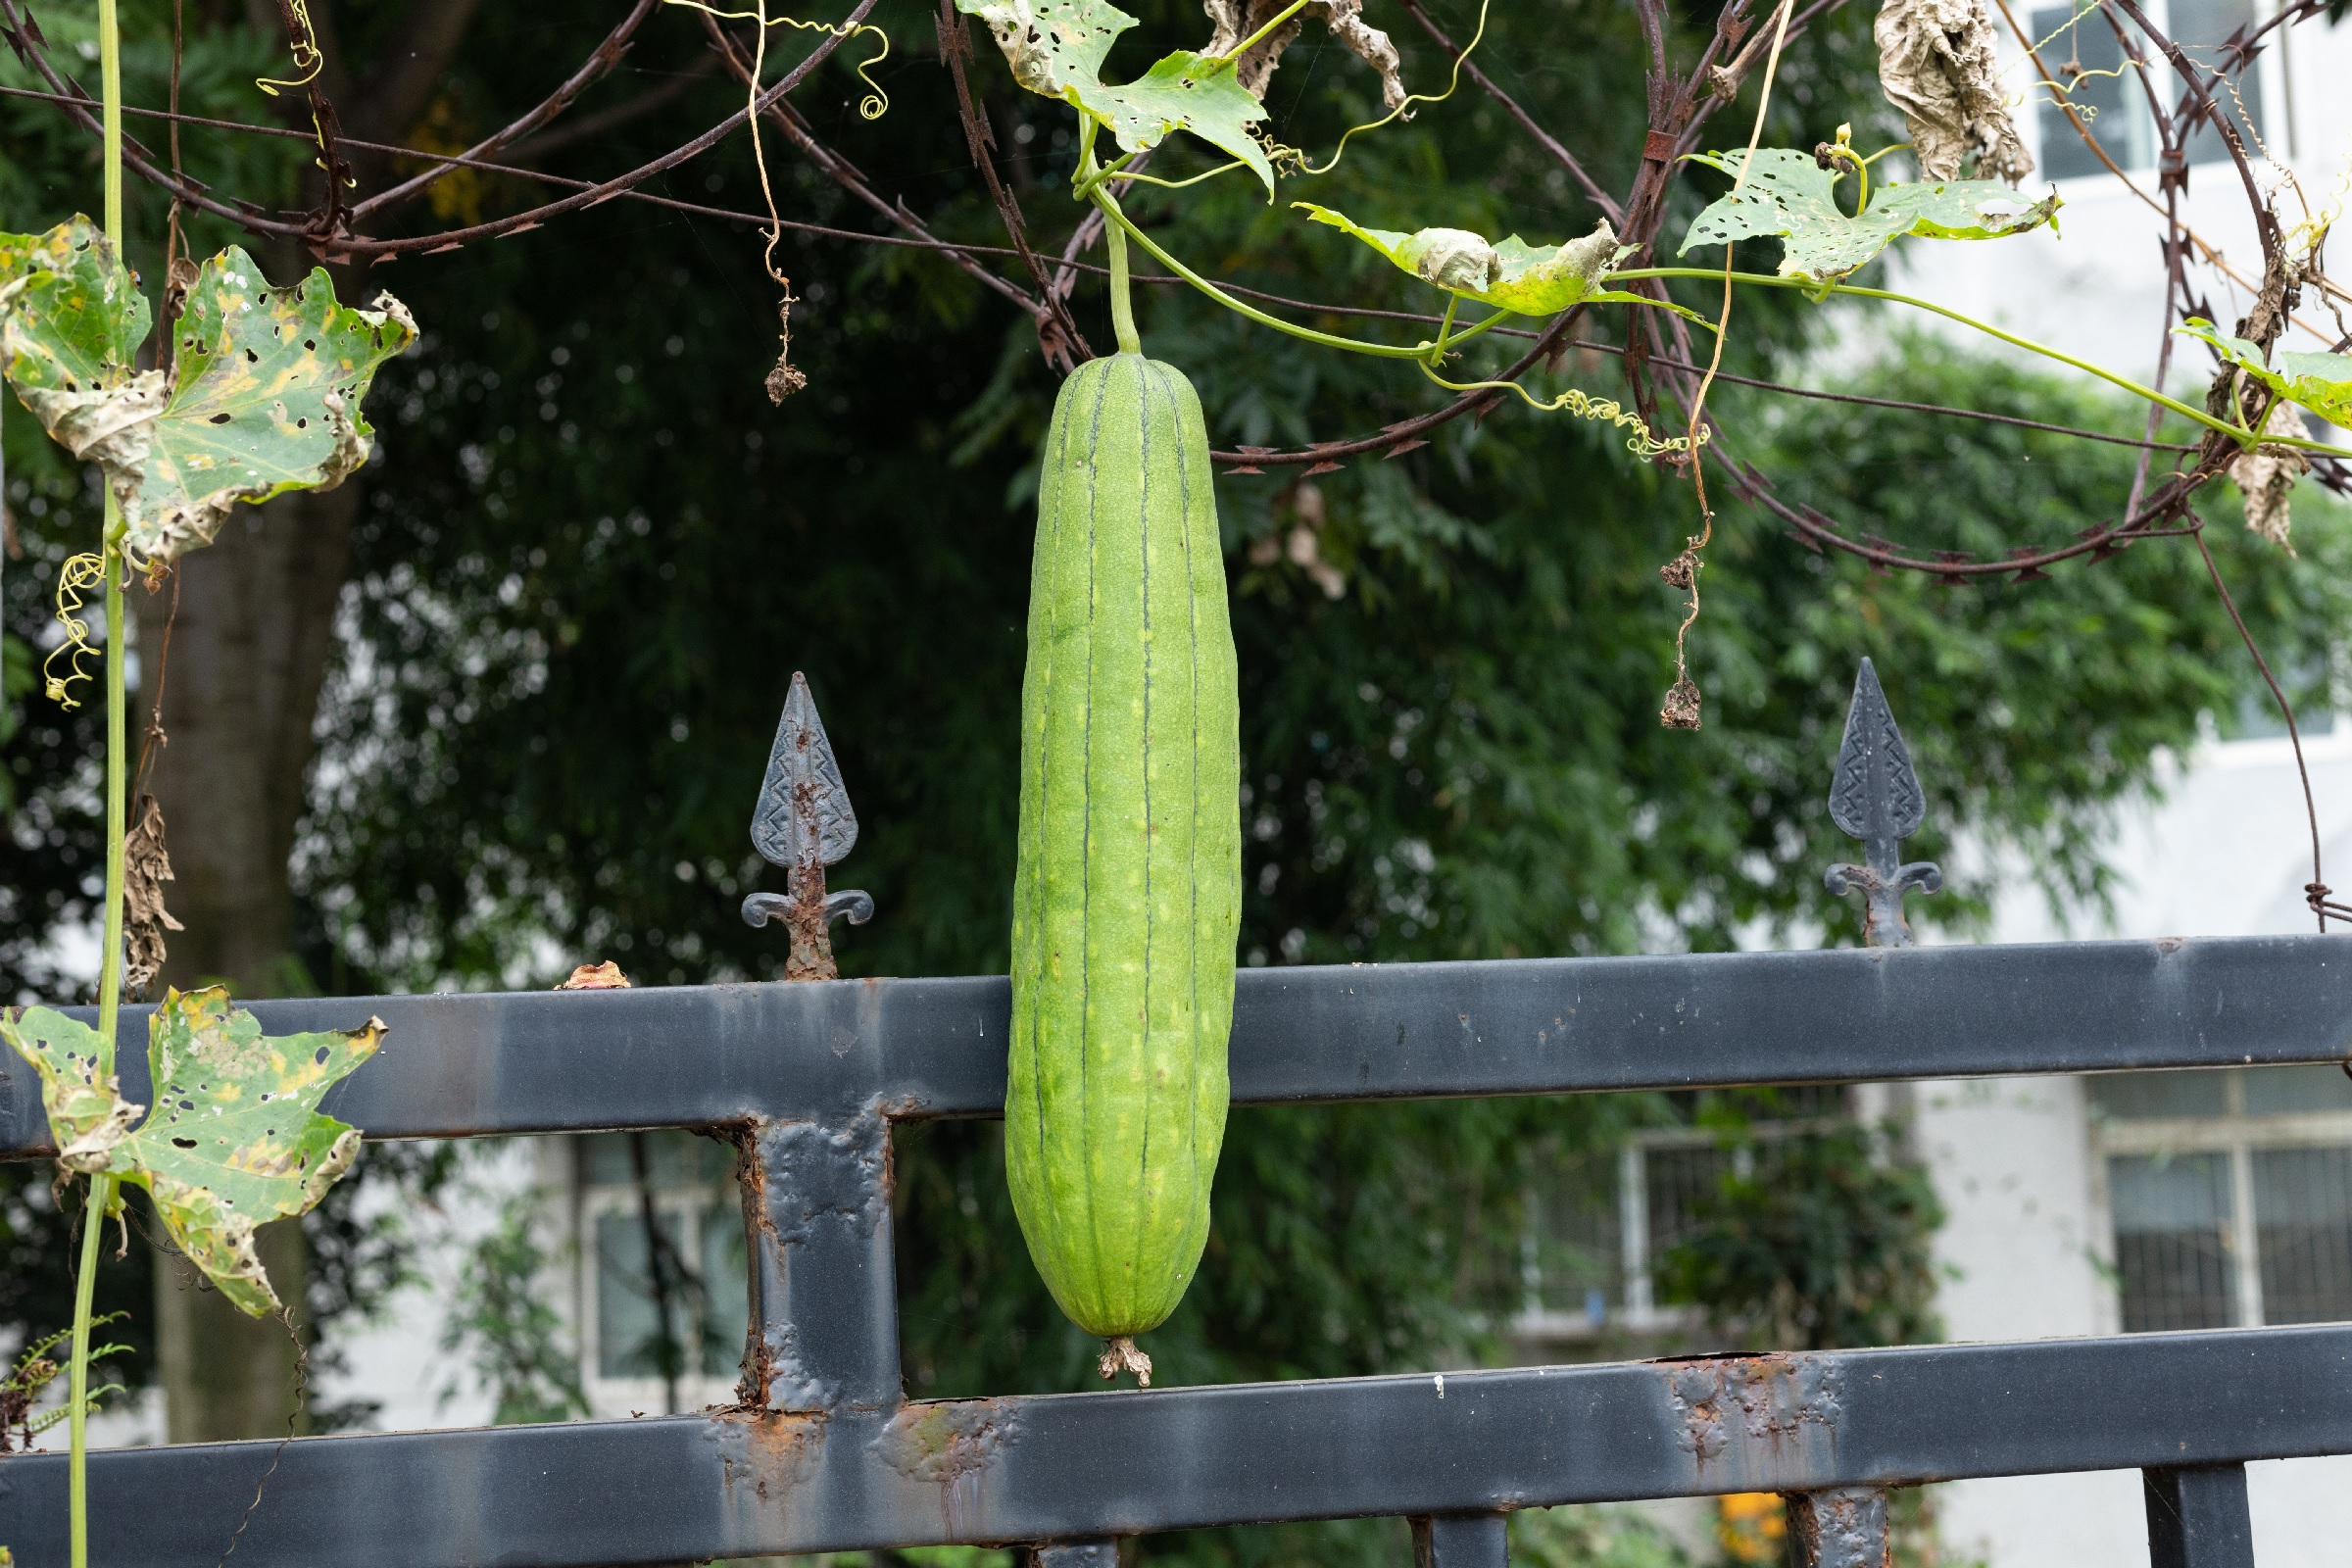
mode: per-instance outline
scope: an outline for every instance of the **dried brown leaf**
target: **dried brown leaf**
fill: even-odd
[[[185,928],[166,909],[163,884],[174,880],[165,842],[165,821],[158,803],[152,795],[142,795],[124,845],[124,934],[125,952],[124,994],[133,1001],[143,1000],[168,958],[164,931],[181,931]]]
[[[2014,185],[2033,171],[2034,163],[2017,134],[1997,78],[1996,35],[1984,0],[1886,0],[1873,27],[1880,54],[1880,76],[1887,99],[1906,119],[1923,182],[1957,179],[1970,157],[1977,157],[1977,177],[1999,177]]]
[[[2291,557],[2296,555],[2291,541],[2290,497],[2296,481],[2311,469],[2309,456],[2289,447],[2266,445],[2237,457],[2228,470],[2243,495],[2245,527],[2282,548]]]
[[[1362,0],[1313,0],[1300,15],[1314,15],[1324,22],[1331,34],[1381,75],[1384,108],[1393,112],[1402,107],[1407,95],[1401,79],[1399,54],[1387,34],[1361,21]],[[1289,0],[1203,0],[1203,7],[1215,29],[1204,53],[1221,56],[1257,31],[1285,8]],[[1286,48],[1298,36],[1302,24],[1295,17],[1250,50],[1237,65],[1241,85],[1260,101]]]

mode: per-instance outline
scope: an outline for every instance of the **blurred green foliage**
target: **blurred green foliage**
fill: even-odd
[[[525,236],[380,269],[428,329],[421,349],[385,370],[318,778],[295,869],[309,932],[300,956],[322,990],[537,983],[605,956],[654,985],[779,974],[783,946],[736,917],[743,893],[782,881],[749,853],[745,826],[791,672],[808,671],[864,829],[833,883],[873,893],[877,919],[837,939],[845,974],[979,973],[1004,963],[1034,453],[1055,387],[1028,329],[962,274],[924,253],[787,235],[803,394],[767,405],[775,306],[748,228],[615,201]],[[2106,891],[2100,833],[2210,713],[2234,713],[2252,669],[2184,542],[2155,542],[2030,583],[1957,589],[1805,551],[1751,507],[1723,505],[1690,648],[1707,727],[1659,728],[1681,601],[1656,575],[1699,521],[1688,485],[1592,426],[1508,409],[1394,460],[1220,480],[1243,679],[1248,963],[1396,960],[1856,940],[1856,912],[1821,891],[1820,866],[1849,857],[1823,805],[1856,660],[1875,657],[1930,798],[1915,856],[1944,859],[1953,885],[1914,919],[1982,931],[1994,875],[2035,877],[2075,907]],[[1192,1297],[1149,1346],[1168,1381],[1333,1375],[1498,1354],[1523,1195],[1556,1151],[1592,1148],[1656,1109],[1639,1099],[1237,1111],[1217,1184],[1211,1248]],[[1929,550],[2062,541],[2121,506],[2132,454],[2038,432],[1720,388],[1732,448],[1844,523]],[[916,1394],[1072,1388],[1091,1349],[1052,1307],[1011,1224],[994,1126],[934,1123],[902,1140],[898,1167],[906,1367]],[[1337,172],[1292,189],[1384,227],[1450,223],[1550,243],[1590,230],[1597,215],[1490,103],[1469,92],[1352,146]],[[1194,377],[1222,444],[1359,434],[1436,404],[1410,370],[1303,350],[1162,286],[1139,302],[1146,346]],[[1743,299],[1727,368],[2120,431],[2137,416],[2086,390],[1863,314]],[[65,985],[52,937],[91,910],[91,710],[64,714],[15,686],[0,960],[20,995]],[[925,9],[887,0],[889,117],[860,122],[856,76],[828,67],[803,99],[815,129],[950,235],[1002,240],[966,158]],[[1621,188],[1642,138],[1640,40],[1627,8],[1496,6],[1486,67]],[[1130,203],[1196,266],[1238,284],[1391,309],[1428,310],[1434,297],[1366,251],[1228,180]],[[2297,562],[2246,537],[2218,503],[2214,548],[2276,661],[2324,676],[2346,610],[2348,537],[2336,513],[2305,502]],[[453,146],[534,101],[610,23],[602,14],[481,12],[434,120]],[[37,640],[57,558],[93,525],[95,495],[9,420],[10,492],[28,544],[6,588],[9,630]],[[1830,15],[1785,64],[1770,140],[1799,147],[1880,113],[1864,15]],[[1067,233],[1068,115],[1017,91],[984,43],[973,66],[1007,173],[1043,243]],[[96,200],[88,147],[40,105],[0,102],[0,217],[30,229]],[[1310,26],[1269,93],[1281,136],[1318,148],[1374,104],[1371,75]],[[1150,1550],[1233,1564],[1398,1554],[1394,1524],[1167,1537]],[[727,112],[734,93],[714,80],[545,161],[581,177],[629,167]],[[302,150],[190,131],[190,169],[266,206],[290,201]],[[227,23],[196,30],[191,107],[252,119],[259,41]],[[691,18],[666,12],[580,113],[613,107],[694,66],[702,45]],[[740,137],[651,187],[685,200],[756,208],[750,151]],[[803,220],[866,228],[871,216],[771,140],[780,205]],[[485,174],[405,220],[514,209],[539,187]],[[1198,16],[1153,3],[1114,70],[1200,37]],[[159,103],[156,0],[132,0],[132,98]],[[1538,384],[1616,391],[1613,360],[1579,349]],[[1411,85],[1437,79],[1437,53],[1392,13]],[[133,251],[153,268],[161,209],[137,192]],[[1099,283],[1079,290],[1081,324],[1108,343]],[[1863,361],[1807,358],[1833,325]],[[1698,173],[1675,199],[1687,215],[1721,185]],[[1458,0],[1436,9],[1464,37],[1474,13]],[[79,11],[43,8],[54,37]]]

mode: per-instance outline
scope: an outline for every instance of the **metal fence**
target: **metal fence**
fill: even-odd
[[[272,1033],[344,1024],[372,1010],[392,1026],[385,1050],[330,1097],[327,1108],[382,1140],[687,1127],[724,1132],[740,1147],[752,1306],[739,1406],[699,1415],[477,1430],[114,1450],[92,1456],[93,1486],[121,1503],[93,1510],[93,1562],[146,1568],[212,1568],[274,1456],[275,1476],[236,1545],[236,1568],[572,1568],[953,1543],[1030,1545],[1046,1568],[1108,1568],[1117,1537],[1204,1526],[1375,1516],[1408,1517],[1424,1568],[1502,1568],[1509,1511],[1555,1504],[1768,1491],[1787,1494],[1800,1550],[1822,1568],[1873,1568],[1886,1559],[1886,1489],[1963,1477],[2126,1468],[2144,1471],[2154,1568],[2241,1568],[2253,1561],[2243,1462],[2352,1450],[2352,1325],[2324,1325],[1994,1345],[1955,1345],[945,1401],[908,1401],[901,1388],[889,1141],[897,1122],[1001,1113],[1010,999],[1002,977],[263,1003],[253,1007]],[[2342,1061],[2352,1050],[2352,947],[2319,936],[1262,969],[1242,973],[1231,1052],[1235,1102],[1264,1104]],[[1895,863],[1908,769],[1890,719],[1862,729],[1862,794],[1845,791],[1858,730],[1850,724],[1837,814],[1867,846],[1867,864],[1831,873],[1869,897],[1880,940],[1901,941],[1901,889],[1934,884],[1933,868]],[[0,1461],[0,1534],[27,1568],[66,1563],[66,1461],[36,1454]],[[0,1063],[0,1158],[50,1152],[31,1074]],[[144,1012],[124,1017],[124,1093],[142,1098]]]

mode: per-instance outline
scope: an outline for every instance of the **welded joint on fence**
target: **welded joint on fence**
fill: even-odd
[[[1888,1493],[1877,1488],[1843,1488],[1789,1494],[1786,1497],[1788,1528],[1794,1541],[1797,1568],[1891,1568],[1891,1547],[1888,1517]]]

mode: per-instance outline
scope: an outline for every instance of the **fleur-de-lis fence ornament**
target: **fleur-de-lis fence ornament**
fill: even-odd
[[[1862,659],[1828,801],[1836,826],[1864,845],[1864,864],[1833,864],[1825,875],[1827,889],[1836,896],[1859,891],[1864,897],[1864,941],[1870,947],[1902,947],[1912,945],[1904,909],[1904,894],[1914,889],[1933,895],[1944,885],[1941,869],[1933,862],[1899,862],[1899,842],[1915,833],[1924,821],[1925,800],[1908,753],[1869,658]]]
[[[780,916],[791,935],[786,980],[838,979],[829,938],[829,923],[846,916],[854,926],[865,923],[875,911],[872,898],[862,891],[825,892],[825,867],[847,857],[857,841],[858,825],[842,776],[804,675],[795,671],[751,827],[752,842],[764,859],[788,872],[788,894],[755,892],[744,900],[741,913],[747,924],[758,928]]]

